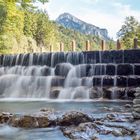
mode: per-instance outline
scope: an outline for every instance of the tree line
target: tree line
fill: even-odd
[[[44,49],[45,51],[49,51],[50,44],[51,45],[53,45],[54,51],[57,51],[59,47],[59,42],[63,42],[65,45],[65,51],[69,51],[71,48],[71,41],[74,39],[77,43],[77,51],[86,49],[85,48],[85,44],[86,40],[90,40],[91,44],[91,48],[98,50],[99,50],[100,46],[101,39],[99,37],[92,35],[86,35],[79,32],[73,30],[67,29],[50,20],[48,15],[46,11],[41,10],[37,7],[34,6],[34,2],[40,2],[45,3],[49,1],[47,0],[0,0],[0,53],[22,53],[27,52],[29,53],[35,51],[35,52],[39,52],[43,50]],[[128,48],[132,47],[132,41],[133,37],[139,37],[140,25],[138,21],[136,21],[134,17],[127,17],[125,23],[122,27],[122,29],[118,32],[118,36],[123,44],[124,48]],[[109,49],[115,49],[115,43],[113,40],[109,40],[107,43]]]
[[[133,47],[133,42],[134,38],[136,38],[140,40],[140,23],[137,19],[136,20],[134,16],[128,16],[130,17],[126,17],[125,20],[125,21],[121,28],[118,32],[117,35],[121,42],[123,48],[125,49],[129,49]],[[140,45],[140,41],[138,41],[138,45]]]
[[[43,47],[47,49],[48,48],[50,44],[54,44],[56,42],[57,38],[57,28],[54,24],[54,23],[49,20],[48,14],[44,11],[38,10],[38,8],[34,7],[32,1],[22,0],[17,0],[12,2],[8,0],[0,0],[0,52],[3,53],[17,53],[26,51],[28,52],[32,52],[34,48],[36,51],[40,49]],[[46,2],[45,0],[41,0],[41,2]]]

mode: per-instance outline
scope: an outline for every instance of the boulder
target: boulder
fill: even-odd
[[[38,127],[38,123],[35,117],[33,116],[26,115],[22,117],[17,119],[18,118],[14,118],[16,119],[15,123],[16,121],[16,125],[19,125],[15,127],[29,128],[37,128]]]
[[[92,122],[93,121],[92,118],[91,119],[88,115],[81,112],[71,111],[72,112],[68,112],[63,115],[61,119],[60,117],[60,120],[57,122],[62,126],[77,125],[81,123],[88,122]]]
[[[4,112],[1,114],[0,115],[0,124],[6,123],[10,122],[8,121],[14,116],[10,113]]]
[[[50,94],[50,98],[53,99],[57,99],[59,95],[60,91],[62,88],[63,87],[55,87],[51,89]]]

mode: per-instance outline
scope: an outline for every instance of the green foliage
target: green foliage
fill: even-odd
[[[32,5],[31,0],[28,1],[24,0],[18,0],[14,1],[6,0],[0,0],[0,53],[4,53],[8,52],[14,53],[27,52],[31,52],[38,49],[37,45],[38,43],[38,46],[43,46],[44,48],[49,44],[53,44],[56,40],[56,30],[54,25],[53,22],[49,21],[48,15],[45,13],[40,11],[36,11],[36,10]],[[47,0],[43,1],[40,2],[47,2]],[[16,2],[21,3],[17,5]]]
[[[53,45],[53,50],[58,52],[59,48],[59,42],[63,42],[65,46],[65,51],[67,51],[71,50],[71,41],[75,39],[77,46],[77,51],[84,51],[85,49],[86,42],[88,39],[91,43],[91,50],[99,50],[100,48],[101,40],[99,37],[88,35],[86,35],[76,31],[67,29],[61,26],[60,26],[54,22],[49,20],[48,14],[44,11],[40,11],[38,10],[34,7],[32,2],[36,2],[39,1],[43,3],[43,4],[49,0],[0,0],[0,53],[18,53],[31,52],[35,51],[37,52],[41,50],[48,51],[49,51],[50,45]],[[113,47],[113,41],[111,41],[109,45],[111,50]]]
[[[48,49],[50,45],[55,45],[55,44],[57,40],[57,30],[55,24],[49,20],[47,13],[40,11],[39,11],[35,14],[37,15],[36,30],[34,37],[36,41],[38,46],[41,48],[44,47],[42,48]]]
[[[101,39],[99,37],[88,35],[83,34],[79,32],[65,28],[61,26],[58,26],[59,34],[59,41],[64,43],[65,45],[65,51],[67,51],[71,50],[71,44],[72,40],[75,40],[76,41],[77,49],[76,47],[77,51],[84,51],[85,49],[87,39],[88,40],[89,40],[91,44],[90,43],[91,47],[91,50],[98,50],[100,49],[100,45]]]
[[[117,34],[118,36],[121,40],[122,44],[124,48],[124,49],[128,49],[133,47],[133,39],[135,38],[139,38],[140,36],[140,31],[139,33],[140,29],[140,23],[132,16],[128,17],[126,17],[124,24],[121,28]]]

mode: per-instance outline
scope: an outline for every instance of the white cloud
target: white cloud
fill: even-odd
[[[107,28],[111,37],[116,38],[116,33],[118,32],[122,25],[126,16],[135,16],[140,22],[140,10],[136,10],[132,9],[131,5],[126,4],[122,4],[120,1],[122,0],[110,0],[108,4],[106,1],[107,0],[78,0],[79,6],[75,1],[75,0],[66,1],[64,0],[60,0],[58,3],[57,0],[50,0],[50,1],[46,6],[51,19],[55,19],[61,14],[65,12],[68,12],[81,19],[89,23],[93,24],[102,28]],[[75,2],[75,6],[74,4]]]

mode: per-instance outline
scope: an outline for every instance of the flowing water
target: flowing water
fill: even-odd
[[[81,52],[70,52],[66,53],[60,52],[62,53],[54,53],[30,54],[8,55],[0,56],[0,99],[9,98],[45,98],[46,100],[51,99],[91,99],[95,96],[93,91],[93,87],[98,89],[102,93],[98,98],[104,98],[103,91],[104,87],[112,87],[111,99],[117,99],[116,93],[117,85],[117,78],[124,75],[119,75],[118,67],[125,65],[123,64],[102,63],[102,54],[100,51],[98,55],[99,58],[94,57],[89,64],[85,55]],[[134,64],[127,65],[132,68],[132,72],[131,76],[135,78]],[[113,81],[113,85],[108,85],[109,81],[111,77]],[[124,96],[127,98],[127,95]]]
[[[113,109],[117,112],[118,112],[125,109],[124,106],[126,104],[131,103],[126,101],[126,102],[110,101],[90,101],[84,102],[78,101],[67,102],[63,101],[59,102],[49,101],[30,101],[25,100],[19,101],[14,100],[9,101],[0,101],[0,112],[9,112],[19,114],[27,113],[31,113],[38,112],[40,109],[45,108],[53,109],[57,111],[64,111],[62,112],[68,111],[72,111],[74,110],[79,111],[83,111],[89,113],[89,112],[94,114],[94,116],[100,116],[100,117],[105,115],[109,112],[104,109],[105,108],[109,108]],[[7,125],[0,125],[0,140],[47,140],[67,140],[67,138],[63,136],[62,132],[60,131],[59,127],[48,128],[32,129],[15,128]],[[104,135],[100,137],[103,139],[107,139]],[[108,139],[110,139],[113,137],[108,137]],[[129,137],[128,140],[130,139]]]
[[[96,56],[88,62],[88,58],[81,52],[72,52],[64,53],[59,53],[26,54],[10,55],[1,55],[0,58],[0,112],[8,112],[20,114],[25,113],[32,113],[38,111],[42,108],[51,108],[57,110],[64,111],[77,110],[81,110],[89,112],[93,112],[98,115],[106,113],[103,108],[105,107],[114,108],[120,109],[127,101],[115,100],[119,98],[115,95],[117,94],[115,88],[118,88],[118,71],[119,64],[103,63],[102,54],[101,52]],[[27,130],[25,129],[15,128],[5,125],[0,125],[0,140],[47,140],[63,140],[67,139],[62,133],[59,128],[53,128],[31,129]],[[111,100],[105,100],[106,96],[104,94],[104,88],[109,88],[112,87],[111,94]],[[134,64],[129,65],[133,68],[131,76],[135,77]],[[130,78],[125,75],[126,79]],[[127,100],[127,92],[125,96]],[[124,65],[123,63],[120,65]]]

